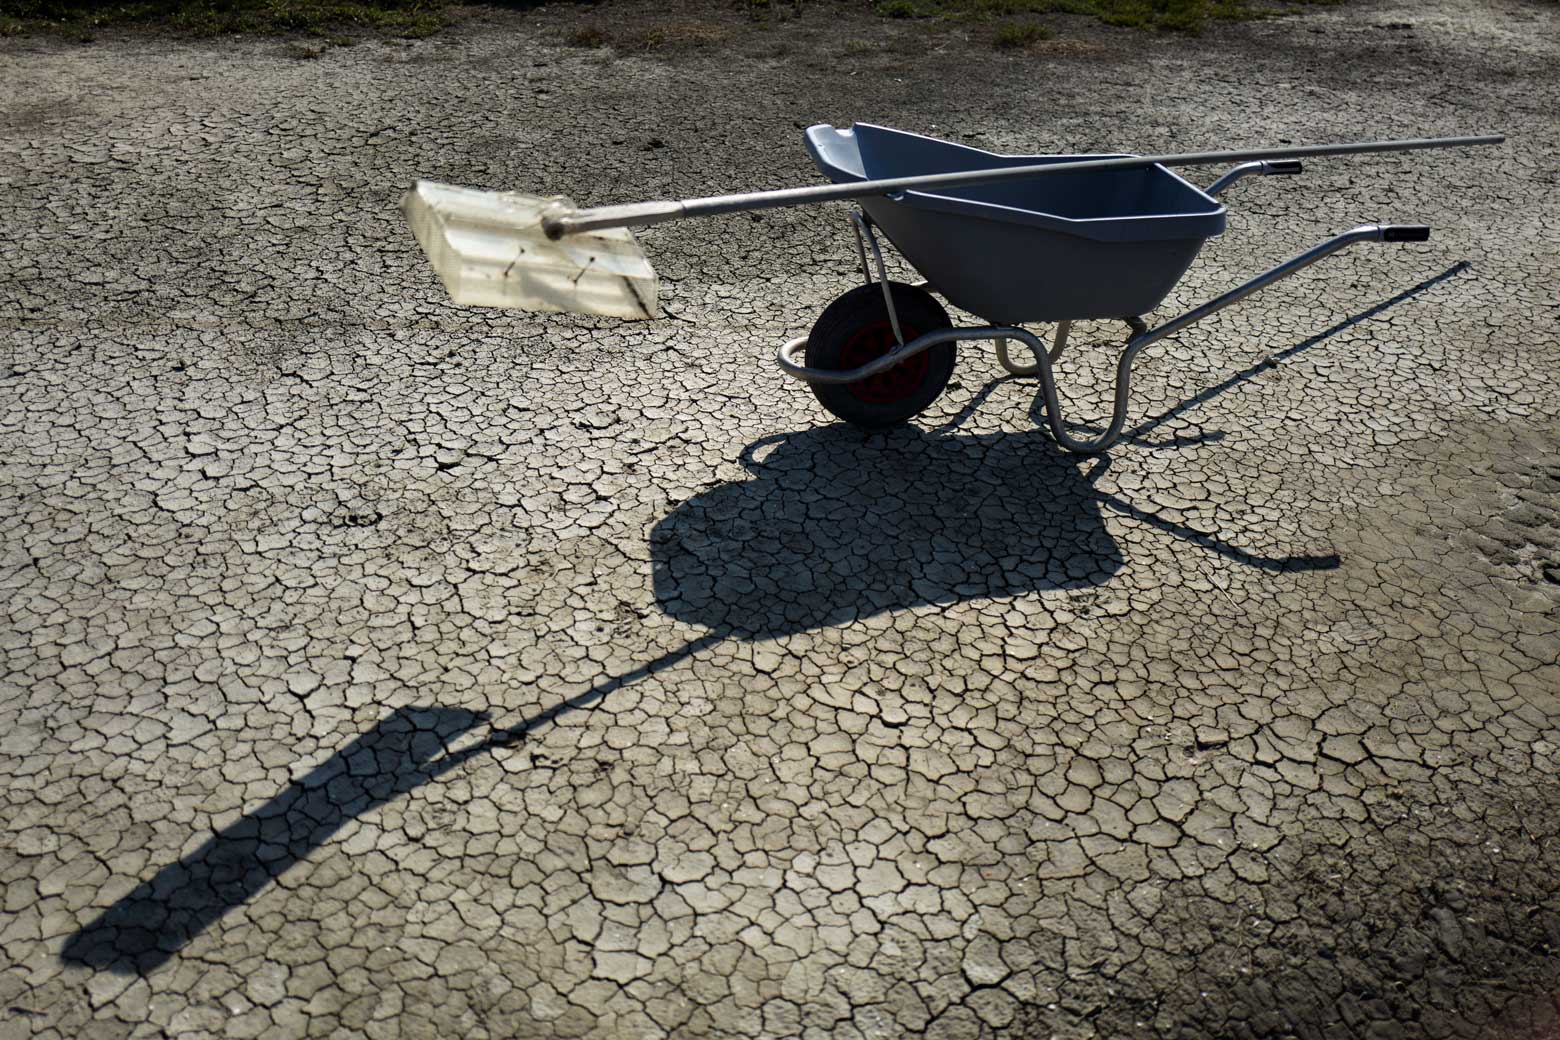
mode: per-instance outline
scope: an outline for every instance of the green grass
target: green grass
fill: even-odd
[[[152,26],[191,36],[303,33],[324,37],[339,45],[350,40],[341,34],[357,30],[413,37],[428,36],[448,24],[447,3],[442,0],[131,0],[127,3],[98,0],[0,0],[0,33],[13,34],[30,31],[57,32],[89,40],[97,30],[130,25]]]
[[[1050,30],[1034,22],[1005,23],[997,28],[993,41],[994,45],[1000,49],[1022,49],[1049,38],[1053,35]]]
[[[1256,0],[880,0],[873,7],[882,16],[892,18],[937,18],[963,21],[1024,15],[1069,14],[1092,16],[1109,25],[1138,28],[1151,28],[1195,32],[1211,21],[1249,19],[1274,13]],[[999,30],[998,46],[1023,46],[1024,42],[1003,42],[1013,38],[1007,29]],[[1297,0],[1302,3],[1335,3],[1343,0]]]

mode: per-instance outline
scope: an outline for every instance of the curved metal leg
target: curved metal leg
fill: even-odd
[[[1040,369],[1038,360],[1033,364],[1021,365],[1012,361],[1009,353],[1006,339],[998,337],[995,342],[998,362],[1008,373],[1018,376],[1034,376]],[[1053,363],[1060,357],[1066,345],[1072,321],[1059,322],[1054,336],[1053,344],[1049,352],[1049,358]]]
[[[1130,395],[1132,365],[1139,351],[1157,338],[1139,317],[1125,319],[1133,331],[1118,361],[1111,420],[1105,432],[1092,440],[1081,440],[1073,437],[1063,429],[1059,397],[1051,365],[1065,344],[1066,332],[1058,329],[1057,345],[1049,355],[1036,350],[1046,409],[1046,418],[1054,438],[1066,449],[1077,453],[1092,454],[1106,449],[1118,440],[1126,422]]]
[[[1072,324],[1071,320],[1058,323],[1054,336],[1053,344],[1049,352],[1049,357],[1052,362],[1057,361],[1065,349]]]
[[[1004,337],[998,337],[995,341],[997,359],[1002,368],[1010,374],[1018,376],[1033,374],[1037,369],[1035,365],[1028,366],[1015,364],[1010,357],[1008,349],[1008,340]]]
[[[1003,329],[1003,337],[1019,339],[1027,345],[1035,358],[1035,363],[1016,374],[1036,374],[1040,377],[1047,422],[1056,441],[1069,451],[1086,454],[1096,453],[1107,448],[1119,438],[1126,422],[1130,391],[1132,366],[1138,352],[1153,340],[1141,318],[1127,319],[1133,334],[1126,346],[1118,363],[1111,421],[1105,432],[1094,439],[1084,440],[1072,436],[1064,427],[1059,396],[1051,364],[1064,350],[1071,322],[1059,323],[1052,351],[1047,352],[1038,338],[1020,329]],[[1003,360],[1005,353],[1003,339],[999,339],[999,360]]]

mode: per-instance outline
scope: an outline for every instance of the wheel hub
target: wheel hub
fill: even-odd
[[[899,402],[913,395],[925,379],[930,363],[927,353],[922,352],[887,370],[846,385],[846,389],[857,399],[867,404],[890,404]],[[885,355],[898,346],[891,323],[885,320],[861,327],[847,342],[841,353],[841,367],[845,369],[860,367]],[[902,328],[907,343],[920,334],[908,328]]]

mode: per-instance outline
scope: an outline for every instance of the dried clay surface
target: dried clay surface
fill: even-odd
[[[1181,38],[1066,21],[1056,40],[1004,52],[977,29],[939,32],[808,3],[784,22],[623,6],[496,13],[424,42],[365,42],[304,60],[287,40],[0,41],[0,323],[0,661],[0,1038],[154,1037],[1552,1037],[1560,1027],[1560,635],[1560,297],[1560,10],[1553,3],[1365,0]],[[1504,130],[1503,148],[1313,161],[1302,176],[1245,180],[1228,193],[1230,220],[1161,310],[1168,315],[1357,222],[1430,223],[1429,244],[1356,246],[1146,353],[1127,439],[1102,458],[1062,454],[1046,434],[1033,380],[999,377],[988,347],[964,348],[951,392],[910,428],[868,436],[834,423],[771,359],[858,276],[843,205],[663,226],[643,234],[674,316],[648,323],[451,308],[396,209],[415,177],[616,202],[813,182],[798,128],[856,118],[1014,151],[1157,150]],[[1100,414],[1121,327],[1086,323],[1061,364],[1071,419]],[[566,46],[586,23],[641,45]]]

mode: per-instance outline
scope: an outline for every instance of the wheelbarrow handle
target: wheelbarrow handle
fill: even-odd
[[[1211,196],[1217,196],[1241,178],[1251,174],[1272,175],[1294,175],[1302,173],[1303,165],[1299,159],[1287,160],[1260,160],[1243,163],[1233,168],[1204,189],[1205,193]]]

